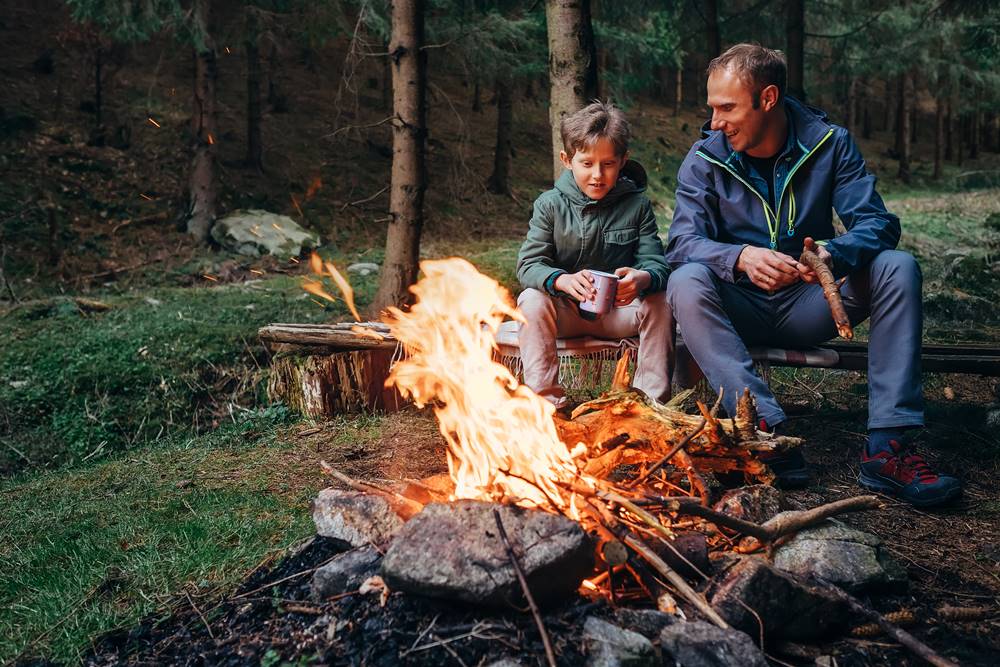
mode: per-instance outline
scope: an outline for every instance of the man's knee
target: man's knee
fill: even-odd
[[[715,295],[718,290],[715,276],[709,267],[698,263],[688,263],[671,272],[669,277],[666,291],[667,299],[674,312],[689,304],[699,304],[706,298]]]
[[[872,261],[872,275],[875,283],[883,285],[892,285],[900,288],[914,290],[918,295],[922,284],[922,275],[919,265],[914,257],[909,253],[897,250],[887,250],[879,253]]]
[[[545,313],[551,311],[554,307],[553,297],[542,291],[532,288],[526,288],[518,297],[517,304],[518,308],[521,312],[529,321],[540,316]]]

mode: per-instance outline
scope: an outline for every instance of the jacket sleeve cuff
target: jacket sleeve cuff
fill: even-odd
[[[555,280],[566,271],[558,270],[551,273],[544,282],[543,286],[545,291],[551,296],[559,296],[560,294],[555,287]]]

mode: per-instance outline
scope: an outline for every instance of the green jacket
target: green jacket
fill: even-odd
[[[607,272],[626,266],[648,271],[652,279],[650,286],[643,294],[665,290],[669,273],[651,202],[643,193],[647,182],[645,171],[638,163],[630,160],[624,166],[614,187],[600,200],[591,200],[577,186],[571,171],[567,170],[560,176],[553,189],[543,193],[535,202],[527,236],[519,251],[516,275],[524,288],[534,288],[554,294],[553,282],[559,274],[591,269]]]

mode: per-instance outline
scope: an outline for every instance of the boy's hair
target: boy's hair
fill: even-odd
[[[618,156],[624,156],[628,150],[631,133],[629,124],[621,110],[610,102],[595,101],[582,109],[563,118],[560,125],[561,137],[566,154],[571,157],[578,151],[593,146],[600,138],[606,138],[612,143]]]
[[[775,85],[778,89],[780,102],[784,99],[787,75],[786,57],[780,50],[770,49],[753,43],[742,43],[733,46],[712,60],[707,69],[707,76],[722,70],[729,70],[736,74],[739,79],[752,88],[753,109],[758,109],[760,101],[760,92],[769,85]]]

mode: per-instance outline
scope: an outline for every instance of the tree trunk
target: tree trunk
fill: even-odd
[[[471,111],[478,113],[482,112],[482,103],[481,86],[480,81],[477,76],[474,82],[473,93],[473,97],[471,107]]]
[[[102,111],[102,80],[103,58],[103,49],[99,42],[95,52],[95,66],[94,70],[95,78],[94,82],[95,88],[95,131],[97,135],[102,134],[102,126],[103,122]]]
[[[391,60],[388,56],[380,59],[383,64],[382,91],[382,108],[387,111],[392,111],[393,100],[392,75]],[[389,45],[385,42],[383,49],[385,53],[389,53]]]
[[[918,142],[918,121],[919,115],[917,105],[915,100],[911,103],[910,114],[910,136],[911,144],[916,145]]]
[[[510,195],[509,179],[511,162],[512,101],[511,83],[502,77],[498,77],[496,84],[497,108],[497,129],[493,171],[487,182],[487,190],[496,194]]]
[[[679,64],[675,70],[674,90],[673,113],[674,116],[678,116],[680,112],[683,101],[683,64]]]
[[[964,158],[964,149],[966,141],[966,135],[965,131],[966,125],[966,120],[964,115],[958,111],[956,125],[956,148],[957,152],[956,159],[956,163],[958,166],[962,166]]]
[[[943,157],[945,138],[945,108],[946,104],[943,96],[938,96],[936,100],[935,115],[935,140],[934,157],[933,180],[940,180],[943,173]]]
[[[787,89],[790,95],[804,101],[806,97],[804,86],[804,53],[805,31],[805,15],[804,0],[786,0],[786,47],[787,69]]]
[[[863,107],[862,137],[867,140],[872,138],[872,123],[871,104],[867,101],[867,97]]]
[[[847,95],[847,107],[846,128],[853,137],[856,133],[857,127],[857,119],[858,101],[857,97],[858,79],[856,76],[851,76],[848,86]]]
[[[710,60],[721,54],[722,50],[718,16],[718,5],[717,0],[705,0],[704,5],[706,28],[706,47],[709,51],[708,56]]]
[[[897,141],[897,146],[899,153],[899,162],[898,177],[904,184],[909,184],[911,180],[911,171],[910,167],[911,155],[910,129],[911,107],[913,100],[912,73],[904,72],[899,78],[900,111],[898,120]]]
[[[246,25],[245,46],[247,62],[247,151],[244,164],[261,172],[263,168],[262,160],[261,119],[262,119],[260,86],[261,80],[261,69],[258,43],[259,35],[258,18],[255,7],[249,4],[246,8]]]
[[[210,229],[214,223],[216,210],[215,156],[216,152],[215,107],[215,88],[217,69],[215,45],[210,32],[210,0],[196,0],[193,9],[195,29],[195,54],[196,66],[193,102],[192,132],[194,143],[194,154],[189,183],[189,216],[186,230],[201,242],[207,241]]]
[[[580,41],[582,50],[586,57],[584,91],[584,104],[600,97],[606,93],[602,84],[606,74],[605,64],[607,55],[606,50],[599,55],[593,28],[593,20],[594,14],[591,0],[579,0],[581,15]]]
[[[388,307],[401,305],[409,299],[408,288],[417,280],[420,240],[423,221],[423,201],[426,188],[425,153],[426,133],[426,51],[422,50],[424,39],[424,0],[391,0],[392,32],[389,51],[392,64],[394,120],[393,125],[393,159],[391,172],[390,221],[387,233],[385,259],[372,309],[376,313]]]
[[[896,99],[895,82],[891,82],[888,80],[885,81],[885,102],[883,118],[883,131],[890,132],[895,131],[894,121],[898,113],[897,103]]]
[[[953,149],[954,123],[952,112],[953,104],[950,96],[946,102],[945,121],[945,145],[944,158],[949,161],[953,159],[954,154]]]
[[[979,153],[981,133],[981,119],[982,115],[979,106],[981,95],[977,88],[974,98],[975,105],[971,114],[969,114],[970,121],[970,137],[969,158],[974,160],[979,157]]]
[[[553,157],[553,178],[558,179],[564,169],[559,156],[562,146],[560,127],[563,117],[584,107],[589,47],[585,42],[586,35],[592,33],[592,27],[583,25],[589,12],[585,13],[583,5],[587,0],[546,0],[546,14],[549,54],[550,92],[549,111]]]

